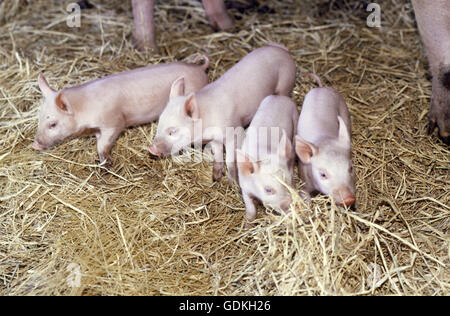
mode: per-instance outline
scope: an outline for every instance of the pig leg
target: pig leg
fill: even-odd
[[[111,162],[110,157],[110,151],[115,142],[123,129],[121,128],[105,128],[107,129],[102,129],[96,134],[97,142],[97,147],[100,163],[106,161],[108,165]]]
[[[208,17],[210,24],[214,30],[225,30],[230,28],[233,26],[233,22],[227,13],[225,5],[223,0],[202,0],[203,5],[205,9],[207,17]]]
[[[236,147],[233,142],[227,142],[226,145],[226,162],[228,174],[227,173],[229,185],[232,186],[234,181],[238,182],[238,172],[236,160]],[[241,148],[241,144],[237,143],[237,148]]]
[[[305,167],[303,166],[301,162],[299,162],[298,165],[298,175],[301,180],[302,180],[303,184],[302,191],[300,195],[305,202],[310,203],[311,201],[311,195],[315,190],[315,189],[312,184],[312,180],[309,176],[308,178],[308,173]]]
[[[246,195],[243,191],[243,199],[245,204],[246,210],[246,217],[247,221],[251,222],[252,221],[256,218],[256,207],[252,198],[247,194]]]
[[[136,48],[140,50],[151,49],[157,49],[155,41],[155,29],[153,20],[154,0],[132,0],[134,23],[133,36],[135,40],[135,44]]]
[[[431,134],[437,126],[439,130],[439,135],[446,144],[450,144],[450,57],[449,53],[450,49],[450,2],[447,0],[437,0],[433,1],[419,0],[412,0],[413,5],[420,34],[428,59],[432,76],[432,95],[429,116],[430,123],[428,132]]]
[[[214,158],[213,171],[213,180],[215,181],[219,181],[222,177],[224,173],[223,152],[223,144],[217,141],[212,141],[211,143],[211,147],[213,154]]]

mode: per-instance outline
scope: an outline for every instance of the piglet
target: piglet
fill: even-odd
[[[293,169],[295,160],[294,148],[292,141],[296,131],[299,113],[296,105],[289,97],[272,95],[264,98],[249,127],[241,149],[236,151],[239,181],[246,209],[246,217],[249,222],[256,218],[256,209],[254,203],[254,198],[259,200],[270,207],[287,211],[291,203],[291,196],[289,190],[280,180],[286,184],[292,186]]]
[[[97,139],[97,147],[100,163],[108,160],[110,151],[120,133],[127,127],[151,122],[157,120],[167,102],[172,82],[180,76],[187,78],[186,91],[191,92],[198,90],[207,84],[208,78],[205,71],[209,63],[208,57],[203,56],[205,62],[202,66],[180,62],[153,65],[112,75],[77,86],[57,91],[51,88],[41,73],[38,78],[38,83],[44,98],[44,102],[40,111],[37,133],[32,147],[37,150],[45,150],[58,144],[68,137],[90,134],[94,134]]]
[[[344,99],[336,90],[330,87],[323,87],[319,78],[313,74],[308,74],[318,81],[319,88],[314,88],[306,95],[299,118],[297,131],[298,135],[295,138],[295,150],[300,160],[299,167],[299,174],[305,185],[306,199],[309,200],[311,192],[318,191],[324,194],[332,196],[338,204],[349,206],[355,202],[355,194],[353,170],[351,156],[351,125],[349,112]]]
[[[237,174],[235,158],[235,149],[240,147],[242,140],[241,133],[232,133],[229,129],[246,126],[250,123],[261,102],[266,96],[274,94],[287,96],[291,94],[295,79],[295,64],[288,50],[281,45],[270,43],[269,45],[255,50],[246,56],[218,79],[196,92],[192,93],[186,93],[185,84],[189,82],[189,78],[179,78],[172,85],[169,101],[160,118],[157,133],[149,150],[155,156],[169,156],[193,144],[201,143],[210,145],[214,156],[213,179],[218,181],[222,176],[224,167],[223,160],[223,146],[226,145],[226,162],[228,169],[228,176],[230,184],[237,179]]]

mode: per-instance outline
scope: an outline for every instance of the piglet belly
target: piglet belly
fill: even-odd
[[[139,104],[131,105],[128,109],[124,109],[124,115],[126,122],[126,126],[132,126],[150,123],[157,120],[159,117],[166,104],[166,102],[159,100],[159,102],[153,101],[148,103],[144,102]]]
[[[149,123],[158,119],[168,100],[169,90],[160,88],[148,87],[131,87],[128,89],[123,89],[117,99],[117,106],[122,114],[126,122],[125,126],[131,126]]]

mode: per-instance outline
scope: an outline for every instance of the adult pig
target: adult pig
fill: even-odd
[[[413,5],[420,34],[427,54],[432,76],[432,92],[431,107],[429,113],[429,133],[431,134],[437,125],[439,130],[439,134],[441,138],[446,144],[450,144],[450,0],[436,0],[432,1],[426,0],[412,0]]]
[[[210,60],[204,55],[205,63],[201,66],[179,62],[153,65],[112,75],[77,86],[56,91],[49,86],[44,76],[40,74],[37,81],[44,98],[44,102],[40,111],[37,133],[32,147],[37,150],[45,150],[58,144],[68,137],[94,133],[97,138],[97,148],[100,162],[108,160],[110,150],[120,133],[127,127],[151,122],[157,120],[168,100],[171,84],[177,78],[181,76],[187,78],[186,91],[192,92],[201,88],[207,84],[208,78],[205,72]]]
[[[230,129],[246,126],[250,123],[262,100],[267,96],[272,94],[289,96],[293,89],[295,78],[295,64],[287,49],[279,45],[271,43],[267,46],[256,49],[246,56],[217,80],[194,93],[186,94],[184,90],[185,83],[188,79],[180,78],[173,83],[169,101],[160,118],[156,136],[149,150],[153,154],[159,156],[169,156],[192,144],[210,143],[214,156],[213,178],[218,181],[223,173],[223,145],[226,145],[226,161],[229,181],[237,180],[237,174],[235,158],[235,149],[240,147],[241,137],[234,141],[235,135],[226,135]]]
[[[291,98],[284,96],[268,96],[261,103],[248,129],[242,148],[236,152],[239,180],[243,198],[246,208],[246,217],[249,222],[256,218],[256,211],[254,199],[258,199],[264,204],[276,209],[287,211],[291,202],[291,196],[289,190],[280,180],[284,181],[288,185],[292,186],[293,169],[295,160],[295,153],[292,141],[296,132],[299,113],[296,105]]]
[[[154,0],[132,0],[133,13],[134,21],[133,36],[135,40],[136,48],[141,49],[150,48],[155,49],[157,48],[155,39],[154,13]],[[223,0],[202,0],[209,22],[214,29],[224,30],[230,28],[233,24],[232,20],[227,13],[225,5]]]
[[[349,206],[355,202],[355,194],[353,170],[351,158],[351,124],[349,112],[344,99],[336,90],[330,87],[323,87],[318,76],[312,75],[318,81],[319,87],[311,90],[305,97],[298,123],[297,134],[295,138],[295,150],[300,160],[299,167],[299,174],[305,185],[306,197],[309,201],[310,194],[316,191],[332,196],[338,204]]]

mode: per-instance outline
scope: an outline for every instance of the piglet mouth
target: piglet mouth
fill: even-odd
[[[36,140],[32,143],[31,147],[36,150],[41,151],[48,149],[46,148],[48,147],[44,146]]]
[[[161,158],[163,158],[171,156],[176,156],[176,155],[181,153],[183,149],[181,149],[177,151],[173,150],[171,151],[168,146],[164,143],[158,142],[154,142],[148,149],[151,155]]]
[[[151,147],[148,149],[151,155],[161,158],[162,156],[162,154],[158,152],[154,151],[155,150]]]

